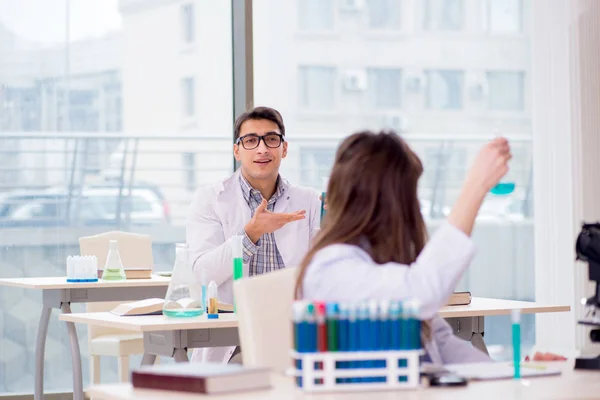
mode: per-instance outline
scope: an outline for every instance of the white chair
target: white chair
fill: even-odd
[[[135,354],[143,354],[143,334],[129,332],[131,331],[88,325],[88,339],[89,343],[91,380],[94,385],[100,383],[100,356],[113,356],[118,358],[118,374],[121,382],[129,382],[129,356]],[[109,240],[117,240],[121,259],[124,267],[153,268],[152,243],[150,236],[116,231],[110,231],[102,234],[79,238],[80,255],[93,255],[97,257],[99,268],[103,268],[108,254]],[[98,302],[87,304],[87,312],[103,312],[110,311],[122,302]]]
[[[286,268],[281,270],[254,277],[241,279],[234,283],[234,292],[238,322],[238,328],[242,353],[243,364],[247,366],[258,366],[269,367],[275,371],[283,372],[291,366],[291,360],[290,351],[293,341],[291,322],[292,313],[291,309],[294,298],[294,289],[296,278],[297,268]]]

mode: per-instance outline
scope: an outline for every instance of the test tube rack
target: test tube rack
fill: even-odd
[[[379,390],[416,389],[420,384],[420,356],[423,352],[422,348],[415,350],[358,351],[346,352],[324,352],[302,353],[292,350],[292,357],[297,368],[293,370],[292,375],[296,377],[297,384],[304,392],[342,392]],[[367,364],[368,368],[361,368],[358,366]],[[345,364],[342,368],[340,363]]]

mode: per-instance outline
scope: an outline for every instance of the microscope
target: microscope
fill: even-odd
[[[590,331],[590,340],[593,342],[600,342],[600,223],[583,224],[582,229],[576,241],[576,249],[577,259],[588,263],[589,280],[596,282],[595,295],[581,301],[585,308],[584,318],[577,323],[595,328]],[[600,356],[595,357],[581,357],[576,359],[575,365],[575,369],[600,370]]]

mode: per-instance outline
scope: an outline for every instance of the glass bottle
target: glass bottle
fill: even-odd
[[[126,276],[125,272],[120,256],[118,248],[118,244],[117,240],[109,240],[109,250],[108,254],[102,275],[102,279],[108,281],[117,281],[126,280]]]
[[[201,285],[197,283],[189,261],[189,253],[187,244],[178,244],[176,247],[176,258],[171,279],[163,307],[163,314],[172,317],[193,317],[201,315],[205,312],[201,304]]]
[[[218,319],[218,287],[215,281],[211,281],[208,287],[207,301],[208,301],[207,315],[209,319]]]

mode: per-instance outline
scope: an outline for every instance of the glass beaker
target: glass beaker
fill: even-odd
[[[195,317],[203,314],[204,310],[202,306],[201,285],[197,283],[189,261],[189,253],[187,244],[178,244],[176,247],[176,259],[173,269],[172,276],[165,299],[163,307],[163,314],[172,317]]]
[[[109,250],[102,275],[102,279],[108,281],[117,281],[126,280],[126,276],[122,262],[120,256],[118,248],[118,244],[117,240],[109,240]]]

